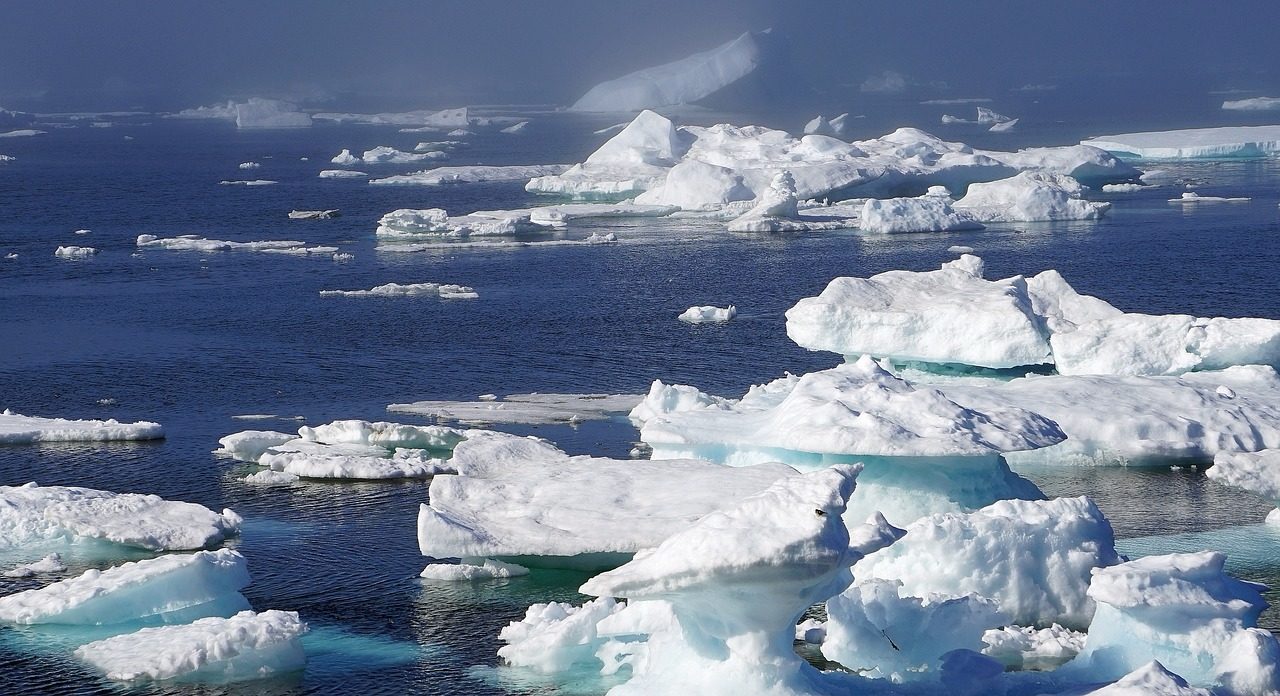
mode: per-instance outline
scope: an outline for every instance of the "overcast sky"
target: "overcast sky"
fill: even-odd
[[[904,76],[909,88],[960,95],[1033,84],[1057,84],[1080,89],[1195,91],[1239,89],[1277,92],[1280,46],[1273,33],[1280,24],[1280,2],[1265,0],[1130,2],[948,1],[922,2],[651,0],[621,2],[576,0],[430,2],[305,0],[131,1],[52,0],[6,3],[0,15],[0,105],[16,108],[181,108],[233,97],[282,96],[345,108],[445,107],[466,103],[570,103],[596,82],[717,45],[744,31],[774,27],[790,48],[793,67],[818,89],[855,92],[866,79],[890,70]]]

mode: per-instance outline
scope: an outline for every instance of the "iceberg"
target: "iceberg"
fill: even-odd
[[[575,394],[533,393],[508,395],[500,398],[495,395],[483,395],[475,401],[420,401],[409,403],[392,404],[387,407],[388,412],[417,414],[441,420],[472,424],[527,424],[578,423],[589,420],[606,420],[627,412],[636,407],[641,398],[637,395],[617,394]]]
[[[238,168],[244,170],[257,169],[261,167],[261,164],[253,161],[249,161],[238,164]]]
[[[27,578],[42,574],[59,573],[67,571],[67,566],[62,562],[61,555],[57,553],[51,553],[40,560],[32,563],[21,565],[13,569],[4,572],[2,576],[13,578]]]
[[[308,631],[296,612],[271,610],[263,612],[243,611],[228,618],[206,617],[185,625],[144,628],[139,631],[89,643],[78,648],[75,655],[104,673],[110,679],[120,681],[163,680],[180,678],[186,681],[211,681],[219,683],[263,678],[302,669],[306,661],[300,637]]]
[[[93,256],[99,253],[98,249],[92,247],[72,246],[60,246],[55,249],[54,255],[63,258],[84,258]]]
[[[822,115],[817,116],[806,124],[803,129],[803,133],[806,135],[814,134],[835,137],[843,136],[850,117],[848,113],[843,113],[828,120]]]
[[[1221,108],[1224,110],[1247,111],[1267,111],[1280,110],[1280,98],[1270,97],[1257,97],[1238,100],[1230,100],[1224,101]]]
[[[710,306],[696,306],[688,308],[676,318],[680,321],[691,324],[712,323],[721,323],[730,321],[737,313],[736,306],[730,305],[725,308]]]
[[[519,565],[490,559],[484,559],[454,564],[448,563],[433,563],[426,566],[419,577],[432,580],[451,581],[471,581],[517,577],[529,574],[529,569]]]
[[[1243,452],[1221,451],[1214,455],[1213,466],[1204,472],[1208,478],[1223,484],[1247,490],[1268,499],[1280,508],[1280,449],[1268,449],[1255,452]],[[1268,516],[1266,521],[1270,524],[1280,524],[1280,510],[1273,510]]]
[[[194,235],[182,235],[171,238],[160,238],[155,235],[144,234],[137,237],[136,246],[142,249],[159,249],[207,252],[230,251],[251,251],[294,255],[331,254],[339,250],[335,247],[319,246],[308,247],[304,242],[292,240],[276,240],[243,242],[209,239]]]
[[[777,480],[798,475],[789,467],[774,463],[739,469],[698,461],[617,460],[584,456],[571,457],[543,440],[496,433],[477,433],[456,447],[452,461],[459,474],[434,477],[427,504],[421,506],[418,519],[418,539],[422,555],[437,558],[496,558],[508,560],[535,557],[539,565],[608,566],[642,549],[653,547],[703,516],[766,489]]]
[[[368,176],[368,173],[351,170],[323,170],[317,175],[321,178],[358,178]]]
[[[945,187],[934,186],[924,196],[911,198],[869,199],[864,203],[857,227],[866,232],[881,234],[944,231],[981,230],[985,226],[963,212],[957,211]]]
[[[348,149],[343,149],[339,154],[330,159],[330,163],[345,166],[352,166],[362,162],[361,158],[357,157]]]
[[[550,164],[552,165],[518,165],[496,166],[473,165],[440,167],[413,173],[370,180],[369,184],[380,185],[406,185],[435,186],[451,184],[520,181],[538,177],[553,176],[561,173],[568,169],[569,165]]]
[[[388,146],[378,146],[363,153],[359,160],[366,164],[396,164],[413,163],[447,158],[449,154],[440,150],[436,150],[418,153],[404,152]],[[343,164],[346,162],[337,162],[336,156],[334,164]]]
[[[848,506],[853,519],[863,519],[879,509],[894,524],[905,524],[931,513],[974,510],[1006,498],[1042,498],[1036,486],[1011,472],[999,452],[1040,448],[1062,441],[1065,437],[1053,422],[1025,410],[1000,406],[982,412],[963,408],[933,389],[917,388],[890,374],[868,357],[832,369],[779,380],[752,388],[742,399],[730,405],[720,404],[665,413],[644,421],[640,438],[653,449],[653,460],[695,458],[738,466],[778,460],[808,471],[839,463],[862,462],[865,467]]]
[[[507,236],[525,232],[545,231],[543,227],[532,222],[529,212],[524,210],[506,211],[479,211],[468,215],[451,217],[443,208],[424,209],[398,209],[385,214],[379,220],[375,235],[381,239],[411,239],[429,237]]]
[[[510,134],[516,134],[523,133],[527,128],[529,124],[529,121],[521,121],[501,129],[500,130],[501,133]]]
[[[192,550],[210,547],[237,533],[242,519],[229,509],[218,513],[198,504],[165,500],[157,496],[128,493],[118,493],[78,487],[40,486],[33,482],[20,486],[0,486],[0,549],[30,545],[55,540],[97,539],[126,546],[158,551]]]
[[[445,299],[474,299],[480,297],[471,287],[452,284],[424,283],[401,284],[395,283],[388,283],[365,290],[322,290],[318,293],[322,296],[336,296],[359,297],[377,296],[382,297],[397,297],[421,295],[433,295]]]
[[[594,86],[568,109],[572,111],[599,112],[637,111],[672,105],[694,104],[750,74],[758,68],[764,58],[765,47],[761,44],[765,34],[746,32],[735,39],[716,48],[669,63],[640,70]]]
[[[164,437],[163,428],[157,423],[145,421],[122,423],[114,419],[102,420],[75,420],[20,415],[7,408],[0,415],[0,444],[25,444],[63,442],[104,442],[156,440]]]
[[[1076,657],[1084,646],[1085,634],[1065,628],[1056,623],[1046,628],[1038,629],[1033,627],[1007,626],[986,631],[981,638],[984,644],[981,653],[997,660],[1007,668],[1016,671],[1032,670],[1041,671],[1056,668]]]
[[[1240,202],[1248,202],[1252,199],[1248,197],[1232,197],[1204,196],[1194,192],[1183,192],[1179,198],[1173,199],[1168,199],[1170,203],[1192,204],[1207,203]]]
[[[419,110],[404,112],[388,112],[373,114],[326,112],[317,113],[312,117],[317,120],[366,125],[418,126],[425,130],[431,130],[469,125],[472,121],[468,107],[462,107],[436,111],[426,110]]]
[[[257,128],[284,128],[307,127],[312,126],[312,117],[305,113],[299,112],[294,104],[279,100],[251,98],[246,102],[235,104],[235,119],[237,127],[242,129]]]
[[[971,184],[966,195],[953,204],[956,209],[983,223],[1000,222],[1024,222],[1063,220],[1089,220],[1101,218],[1110,207],[1110,203],[1081,200],[1083,189],[1075,179],[1065,175],[1036,172],[1022,172],[1012,177],[992,182]]]
[[[248,603],[239,591],[250,583],[245,558],[233,550],[222,549],[191,554],[175,554],[114,566],[102,571],[92,569],[79,576],[38,588],[0,597],[0,621],[12,624],[114,625],[140,622],[180,623],[201,617],[222,615],[248,609]]]
[[[1264,126],[1224,127],[1106,135],[1082,141],[1082,144],[1102,149],[1113,153],[1145,159],[1199,159],[1259,157],[1280,153],[1280,125]]]
[[[688,149],[688,136],[681,134],[670,120],[650,110],[643,110],[620,131],[589,156],[585,161],[561,171],[532,177],[525,186],[531,192],[567,195],[577,198],[608,197],[624,197],[641,193],[657,186]]]
[[[340,216],[340,211],[337,209],[329,209],[325,210],[291,210],[288,214],[288,219],[332,219]]]
[[[998,132],[996,133],[1010,132],[1014,130],[1020,119],[1014,119],[995,123],[987,130],[990,132]]]
[[[938,595],[957,597],[972,593],[992,600],[1007,620],[985,628],[1013,623],[1025,626],[1048,626],[1055,624],[1083,630],[1094,614],[1094,604],[1087,594],[1093,569],[1119,564],[1112,527],[1090,499],[1083,497],[1043,501],[1003,500],[971,513],[945,513],[922,518],[908,525],[903,540],[860,561],[853,569],[859,583],[878,580],[898,583],[904,594],[919,597]],[[973,645],[955,645],[974,649]]]

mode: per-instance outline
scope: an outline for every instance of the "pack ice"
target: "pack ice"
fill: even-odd
[[[132,423],[122,423],[114,419],[102,420],[74,420],[20,415],[6,408],[0,415],[0,444],[23,444],[61,442],[89,442],[138,441],[160,439],[164,437],[163,429],[158,423],[143,421]]]
[[[135,632],[88,643],[75,650],[76,656],[103,672],[110,679],[121,681],[162,680],[181,678],[185,681],[210,681],[221,683],[261,678],[302,669],[306,661],[300,638],[308,629],[295,612],[271,610],[263,612],[243,611],[228,618],[206,617],[184,625],[143,628]]]
[[[1244,157],[1263,157],[1280,152],[1280,125],[1207,128],[1105,135],[1082,141],[1083,144],[1120,154],[1147,159],[1202,159]]]

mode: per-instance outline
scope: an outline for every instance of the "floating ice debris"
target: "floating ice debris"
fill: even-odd
[[[17,159],[16,157],[8,155],[0,154],[0,163],[16,161]]]
[[[387,411],[399,413],[409,413],[432,417],[440,420],[474,424],[512,423],[531,424],[576,423],[588,420],[603,420],[630,411],[640,400],[639,395],[611,394],[575,394],[534,393],[509,395],[500,399],[495,396],[491,398],[480,397],[477,401],[424,401],[388,405]]]
[[[634,609],[637,604],[627,605],[605,597],[585,602],[581,607],[559,602],[540,603],[529,606],[522,620],[511,622],[499,632],[499,639],[507,644],[498,649],[498,656],[508,665],[529,668],[541,673],[550,674],[565,672],[578,665],[600,665],[596,654],[606,640],[599,636],[599,624],[612,616]]]
[[[79,235],[87,235],[91,233],[92,232],[88,229],[80,229],[73,232],[75,233],[72,234]]]
[[[948,247],[947,251],[952,253],[964,255],[968,254],[972,255],[975,251],[973,247],[958,245],[953,245]]]
[[[356,257],[352,254],[348,253],[334,253],[331,257],[333,261],[338,262],[347,262],[352,260]]]
[[[545,441],[496,433],[477,433],[456,447],[452,461],[459,474],[438,476],[432,481],[428,504],[421,507],[418,520],[418,539],[422,554],[437,558],[583,557],[572,564],[591,565],[590,555],[631,553],[654,546],[701,517],[761,491],[780,478],[797,476],[793,469],[776,463],[735,470],[703,461],[638,461],[567,455]],[[608,565],[609,557],[593,563]]]
[[[849,117],[849,113],[843,113],[828,120],[824,116],[820,115],[808,122],[803,129],[803,134],[808,135],[813,134],[834,137],[838,137],[844,135],[845,128]]]
[[[197,235],[182,235],[171,238],[160,238],[154,235],[144,234],[137,237],[136,244],[141,249],[159,249],[206,252],[225,251],[250,251],[280,253],[295,255],[322,254],[330,254],[338,250],[334,247],[307,247],[304,242],[291,240],[276,240],[241,242],[201,238]]]
[[[374,114],[336,113],[328,112],[315,114],[313,118],[320,120],[367,125],[386,125],[419,126],[426,130],[448,127],[465,126],[472,122],[467,106],[436,111],[426,110],[419,110],[404,112],[389,112]]]
[[[164,438],[163,430],[159,424],[145,421],[122,423],[114,419],[104,420],[73,420],[19,415],[7,409],[0,413],[0,444],[27,444],[45,442],[94,442],[148,440]]]
[[[358,178],[368,176],[368,173],[350,170],[323,170],[317,175],[321,178]]]
[[[173,619],[209,616],[248,609],[248,603],[238,591],[250,583],[244,557],[232,550],[222,549],[191,554],[173,554],[111,567],[103,571],[92,569],[77,577],[63,580],[40,588],[0,597],[0,621],[15,624],[50,624],[105,625],[157,620],[168,622]]]
[[[381,164],[388,163],[397,164],[421,162],[447,158],[447,153],[437,150],[418,153],[404,152],[388,146],[378,146],[363,153],[359,160],[367,164]],[[335,157],[335,163],[342,164],[342,162],[337,162]]]
[[[873,579],[897,581],[906,595],[925,597],[935,594],[953,596],[975,593],[994,601],[1010,622],[1029,626],[1056,623],[1081,630],[1087,627],[1095,608],[1087,594],[1093,569],[1119,564],[1111,525],[1088,497],[1041,501],[1003,500],[969,514],[940,514],[919,519],[906,527],[906,537],[884,550],[869,556],[853,568],[858,583]]]
[[[100,251],[92,247],[72,246],[58,246],[53,255],[64,258],[83,258],[95,255]]]
[[[665,414],[707,407],[726,408],[734,404],[733,400],[713,396],[687,385],[668,385],[659,380],[655,380],[645,398],[628,413],[628,417],[634,422],[642,424],[651,419]]]
[[[261,167],[261,164],[256,162],[250,161],[239,163],[238,168],[244,170],[257,169]]]
[[[1022,172],[1010,178],[987,183],[975,183],[969,186],[967,194],[953,204],[957,210],[970,215],[980,223],[1005,222],[1098,219],[1110,208],[1110,203],[1085,201],[1081,199],[1083,189],[1077,181],[1069,176],[1035,172]]]
[[[1103,185],[1101,190],[1106,193],[1128,193],[1140,191],[1150,187],[1147,185],[1136,183],[1118,183],[1114,184],[1107,184]]]
[[[3,573],[4,577],[19,578],[26,578],[41,574],[66,572],[67,568],[62,561],[59,553],[51,553],[39,561],[14,568]]]
[[[485,558],[481,560],[471,560],[455,564],[435,563],[427,565],[421,573],[420,577],[433,580],[454,581],[469,581],[517,577],[529,574],[529,569],[519,565]]]
[[[1280,506],[1280,449],[1267,449],[1255,452],[1239,452],[1221,451],[1214,455],[1214,465],[1205,472],[1207,477],[1218,482],[1253,492]],[[1280,524],[1280,510],[1273,510],[1266,519],[1269,524]]]
[[[475,249],[508,249],[534,247],[597,245],[614,244],[620,241],[614,233],[606,233],[594,232],[586,237],[578,239],[553,239],[533,241],[511,240],[479,241],[447,241],[416,243],[400,243],[379,245],[376,251],[401,253],[416,252],[428,252],[468,248]]]
[[[374,296],[393,297],[419,295],[435,295],[445,299],[474,299],[480,296],[469,286],[432,283],[420,283],[408,284],[388,283],[365,290],[320,290],[320,296],[347,296],[351,297]]]
[[[438,208],[424,209],[399,209],[383,215],[379,220],[376,235],[383,239],[410,239],[426,237],[443,237],[500,236],[514,235],[523,232],[543,231],[543,226],[533,223],[528,210],[498,211],[479,211],[467,215],[450,217],[445,210]]]
[[[965,213],[957,211],[945,187],[935,186],[924,196],[912,198],[868,199],[863,206],[857,227],[866,232],[879,233],[900,233],[973,230],[984,229],[983,225]]]
[[[1180,198],[1171,199],[1167,202],[1174,203],[1192,204],[1203,203],[1242,202],[1247,202],[1252,199],[1248,197],[1231,197],[1203,196],[1195,192],[1188,191],[1181,194]]]
[[[263,678],[302,669],[306,660],[300,638],[308,629],[296,612],[269,610],[264,612],[242,611],[229,618],[209,617],[184,625],[144,628],[139,631],[89,643],[75,650],[76,656],[103,672],[110,679],[121,681],[162,680],[181,678],[185,681],[208,681],[222,683]]]
[[[47,131],[34,129],[19,129],[5,132],[0,132],[0,138],[29,137],[48,133]]]
[[[214,450],[214,454],[228,456],[245,462],[255,462],[271,447],[282,445],[297,438],[296,434],[285,433],[277,431],[248,430],[230,434],[219,439],[219,449]]]
[[[331,158],[330,162],[333,164],[348,166],[357,164],[362,160],[354,155],[353,155],[349,149],[343,149],[339,154]]]
[[[414,149],[415,152],[448,151],[465,144],[465,142],[453,140],[446,140],[444,141],[422,141],[417,144]]]
[[[1085,633],[1070,630],[1055,623],[1046,628],[1038,629],[1033,627],[1011,626],[988,630],[982,636],[983,644],[982,653],[998,660],[1008,669],[1017,671],[1030,670],[1042,671],[1055,668],[1074,658],[1084,647]]]
[[[991,130],[995,130],[996,126],[1004,124],[1016,123],[1018,119],[1011,118],[1001,114],[989,108],[988,107],[976,107],[976,119],[970,120],[944,114],[941,118],[941,123],[946,124],[980,124],[984,125],[991,124]]]
[[[440,167],[413,173],[370,180],[369,184],[384,185],[410,185],[433,186],[466,183],[520,181],[538,177],[554,176],[568,169],[569,165],[552,164],[550,165],[518,165],[496,166],[473,165]]]
[[[996,123],[990,126],[989,132],[1009,132],[1014,130],[1020,119],[1015,119],[1005,121]]]
[[[447,135],[451,137],[465,137],[469,136],[474,135],[474,132],[464,128],[460,128],[448,132]]]
[[[739,402],[668,412],[644,422],[640,438],[653,448],[653,459],[698,458],[734,466],[776,460],[807,470],[839,463],[864,462],[865,468],[849,506],[853,519],[862,519],[879,509],[893,523],[902,525],[930,513],[974,510],[1005,498],[1042,498],[1034,484],[1010,472],[999,452],[1040,448],[1062,441],[1065,436],[1051,421],[1028,411],[1002,406],[980,411],[962,407],[934,389],[918,388],[889,374],[867,356],[858,361],[800,377],[791,376],[752,388]]]
[[[300,481],[301,477],[295,474],[282,471],[276,471],[269,469],[265,469],[243,477],[242,481],[249,484],[260,485],[289,485]]]
[[[326,210],[293,210],[288,213],[288,219],[330,219],[339,217],[340,213],[339,209],[330,209]]]
[[[218,183],[221,185],[232,185],[255,186],[263,186],[276,184],[279,182],[272,180],[260,180],[223,180]]]
[[[524,132],[529,125],[529,121],[521,121],[507,127],[502,128],[500,132],[508,134],[518,134]]]
[[[10,252],[5,255],[5,259],[10,260],[19,258],[19,254],[15,252]]]
[[[760,66],[765,57],[767,33],[746,32],[735,39],[717,47],[673,62],[643,69],[594,86],[569,108],[573,111],[601,112],[634,111],[678,104],[691,104],[707,97],[750,74]]]
[[[712,306],[694,306],[687,309],[676,318],[681,321],[692,324],[711,323],[720,323],[727,322],[737,315],[736,306],[730,305],[724,308]]]
[[[1230,100],[1224,101],[1221,108],[1225,110],[1248,111],[1267,111],[1280,110],[1280,98],[1270,97],[1257,97],[1238,100]]]
[[[1261,157],[1280,152],[1280,125],[1207,128],[1105,135],[1082,141],[1082,144],[1100,148],[1114,153],[1148,159],[1202,159],[1242,157]]]
[[[1065,676],[1086,676],[1092,680],[1117,679],[1155,659],[1197,687],[1219,687],[1228,693],[1255,694],[1273,693],[1280,688],[1280,647],[1271,633],[1255,628],[1259,614],[1267,605],[1260,592],[1265,586],[1232,578],[1223,572],[1224,554],[1206,551],[1201,553],[1152,556],[1095,571],[1089,594],[1098,606],[1079,657],[1058,670]]]
[[[0,486],[0,548],[23,546],[53,540],[98,539],[122,545],[160,551],[200,549],[214,545],[237,533],[242,519],[229,509],[218,513],[198,504],[165,500],[157,496],[131,493],[119,493],[76,487],[45,486],[29,483],[22,486]]]

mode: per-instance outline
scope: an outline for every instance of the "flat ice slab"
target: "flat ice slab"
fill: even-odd
[[[387,410],[391,412],[416,414],[433,417],[439,420],[473,424],[512,423],[531,424],[574,423],[589,420],[603,420],[631,411],[641,400],[640,395],[612,394],[548,394],[531,393],[488,398],[482,397],[475,401],[423,401],[388,405]]]
[[[734,318],[737,314],[736,306],[730,305],[724,308],[713,306],[694,306],[687,309],[676,318],[680,321],[691,324],[714,323],[722,323],[727,322]]]
[[[441,167],[409,174],[373,179],[369,183],[375,185],[406,185],[433,186],[453,184],[489,182],[526,181],[532,178],[557,175],[568,169],[569,165],[551,164],[547,165],[516,165],[494,166],[474,165]]]
[[[1280,152],[1280,125],[1207,128],[1107,135],[1081,141],[1085,145],[1096,147],[1118,154],[1126,154],[1147,159],[1203,159],[1245,157],[1262,157]]]
[[[0,444],[22,444],[60,442],[85,442],[136,441],[160,439],[164,437],[163,429],[158,423],[142,421],[132,423],[122,423],[113,419],[105,420],[75,420],[29,416],[14,413],[7,409],[0,414]]]
[[[145,628],[135,632],[89,643],[77,649],[75,655],[103,672],[110,679],[123,681],[183,679],[189,681],[210,681],[223,682],[257,679],[302,669],[306,660],[299,637],[308,631],[296,612],[270,610],[259,613],[243,611],[229,618],[207,617],[186,625]]]
[[[444,299],[474,299],[479,297],[472,287],[453,284],[427,283],[411,283],[407,284],[393,283],[388,283],[365,290],[321,290],[319,294],[323,296],[370,297],[398,297],[424,295],[431,295],[440,297]]]
[[[241,518],[229,509],[218,513],[198,504],[165,500],[157,496],[128,493],[117,493],[78,487],[44,486],[29,483],[22,486],[0,486],[0,549],[28,545],[50,540],[88,538],[157,551],[187,550],[205,548],[218,543],[237,532]]]

